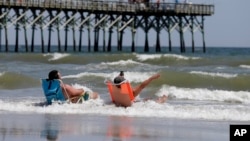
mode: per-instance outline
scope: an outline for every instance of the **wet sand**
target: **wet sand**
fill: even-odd
[[[168,140],[175,141],[213,141],[217,140],[224,141],[229,141],[229,125],[238,122],[216,121],[182,119],[151,118],[115,116],[72,114],[54,114],[14,113],[0,113],[0,139],[3,141],[18,141],[22,140],[29,141],[67,141],[72,140],[76,141],[80,140],[103,141],[123,141],[127,140],[136,141],[164,141]]]

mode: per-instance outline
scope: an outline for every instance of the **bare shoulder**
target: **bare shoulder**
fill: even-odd
[[[113,94],[115,103],[117,106],[121,106],[128,107],[132,105],[132,103],[128,94],[120,93],[122,92],[118,89],[120,88],[114,87],[113,88]]]

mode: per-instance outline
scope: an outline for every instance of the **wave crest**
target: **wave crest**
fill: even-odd
[[[191,71],[190,74],[194,74],[208,76],[216,77],[231,78],[237,77],[239,75],[235,74],[221,73],[215,73],[209,72],[195,71]]]
[[[138,60],[143,61],[157,59],[164,57],[165,58],[171,58],[179,60],[196,60],[201,58],[198,57],[190,57],[182,55],[172,54],[152,54],[154,55],[150,54],[137,54],[136,56]]]
[[[218,90],[211,90],[203,88],[197,88],[193,89],[189,88],[180,88],[172,86],[163,85],[161,89],[156,93],[159,97],[160,96],[167,93],[171,97],[175,99],[189,100],[206,101],[213,101],[231,103],[239,103],[250,104],[250,92],[246,91],[236,91]]]
[[[70,55],[71,54],[63,53],[48,53],[43,55],[46,57],[47,56],[51,57],[47,60],[49,61],[53,61],[61,59]]]

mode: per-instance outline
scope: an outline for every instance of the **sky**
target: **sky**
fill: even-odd
[[[207,47],[250,47],[250,0],[188,0],[193,3],[204,4],[215,4],[215,11],[214,15],[205,17],[205,41]],[[139,29],[137,32],[135,41],[137,46],[144,45],[145,41],[145,35],[143,31]],[[123,45],[131,45],[132,40],[131,37],[131,29],[125,30]],[[180,46],[180,37],[177,31],[173,32],[171,37],[173,46]],[[156,43],[156,35],[155,31],[149,31],[149,45],[153,47]],[[202,46],[202,36],[200,31],[195,32],[195,46]],[[167,33],[161,33],[161,46],[168,46],[168,37]],[[184,33],[185,42],[186,46],[191,46],[191,33],[189,32]],[[57,43],[57,36],[56,32],[52,32],[56,36],[52,36],[55,45]],[[38,44],[41,40],[41,37],[37,37],[41,34],[37,32],[36,39]],[[112,45],[116,45],[117,43],[116,39],[116,35],[113,35],[113,41]],[[99,45],[101,46],[103,41],[102,36],[104,35],[100,32],[100,41]],[[64,39],[64,32],[62,29],[61,34],[61,38]],[[15,44],[15,39],[10,40],[11,44]],[[165,0],[165,2],[175,2],[175,0]],[[83,42],[87,43],[87,39],[85,35]],[[48,36],[47,30],[43,33]],[[31,36],[31,32],[29,32],[27,36]],[[9,32],[9,36],[14,37]],[[178,1],[182,2],[185,0],[180,0]],[[2,37],[4,33],[2,30]],[[3,37],[2,38],[2,42],[4,41]],[[18,33],[22,35],[24,33]],[[24,44],[24,38],[22,42]],[[107,43],[108,38],[105,42]],[[108,36],[106,34],[106,39]],[[44,42],[47,44],[47,41]],[[153,0],[151,1],[157,1]],[[19,37],[22,38],[22,36]],[[64,42],[61,43],[64,44]]]
[[[249,9],[250,4],[250,0],[210,0],[209,3],[213,3],[215,6],[215,14],[210,17],[206,17],[205,24],[206,39],[206,43],[210,46],[214,46],[235,47],[250,47],[250,7]],[[192,0],[195,1],[200,1],[198,0]]]

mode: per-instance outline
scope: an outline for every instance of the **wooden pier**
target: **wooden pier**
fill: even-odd
[[[166,32],[168,36],[164,42],[164,46],[167,46],[169,51],[172,52],[172,42],[171,33],[175,30],[179,33],[180,43],[180,51],[185,53],[186,49],[184,35],[185,31],[190,31],[192,39],[192,52],[195,52],[195,44],[194,35],[195,31],[200,31],[202,36],[203,52],[206,52],[204,22],[205,16],[210,16],[214,14],[214,5],[195,4],[187,3],[165,3],[157,2],[153,3],[147,2],[130,2],[108,1],[76,0],[0,0],[0,52],[9,52],[9,40],[15,41],[15,52],[19,52],[20,43],[19,36],[24,36],[25,52],[34,52],[36,37],[40,38],[41,44],[40,48],[43,53],[52,51],[51,46],[52,31],[56,31],[58,52],[67,52],[69,45],[69,31],[74,35],[70,38],[72,41],[71,46],[75,52],[82,52],[82,46],[88,46],[88,52],[100,52],[98,51],[108,52],[112,51],[112,36],[115,31],[116,33],[117,51],[123,51],[123,44],[124,30],[128,29],[131,30],[131,52],[135,52],[136,47],[135,42],[136,35],[139,28],[143,30],[145,38],[144,51],[149,53],[149,31],[152,30],[156,32],[155,51],[161,53],[161,49],[160,32]],[[62,43],[61,32],[64,32],[64,44]],[[15,33],[10,33],[10,27],[14,29]],[[44,30],[48,30],[48,35],[44,35]],[[83,43],[83,38],[87,38],[87,42]],[[46,44],[45,41],[45,37],[48,38]],[[101,41],[100,40],[99,36],[103,36]],[[92,31],[94,36],[90,36]],[[76,43],[76,39],[78,39],[79,43]],[[102,46],[98,45],[102,41]],[[39,37],[36,33],[40,33]],[[76,32],[78,32],[77,36],[76,38]],[[19,34],[23,31],[22,35]]]

